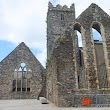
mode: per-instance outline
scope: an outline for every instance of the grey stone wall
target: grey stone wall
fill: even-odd
[[[2,60],[0,64],[1,64],[0,69],[0,99],[14,99],[12,98],[16,99],[17,97],[17,99],[32,98],[38,98],[39,95],[44,85],[44,78],[42,77],[45,77],[45,70],[38,60],[35,57],[29,49],[24,43],[22,43],[17,47],[16,48],[16,49],[11,52],[4,60]],[[31,69],[32,71],[32,76],[30,80],[30,91],[13,91],[13,80],[14,80],[13,78],[14,70],[19,68],[19,67],[21,63],[25,63],[27,67],[27,69]]]
[[[46,95],[47,99],[56,105],[58,105],[58,83],[57,74],[56,75],[57,71],[56,57],[52,55],[51,55],[48,60],[47,62],[46,75]]]
[[[83,52],[86,56],[85,57],[87,58],[84,58],[85,62],[84,60],[85,66],[86,66],[88,70],[88,74],[89,88],[99,88],[98,82],[99,83],[98,79],[97,62],[96,58],[95,51],[94,41],[92,37],[92,27],[98,31],[102,36],[103,41],[104,57],[105,63],[107,70],[107,80],[109,84],[109,79],[108,81],[109,75],[109,52],[108,47],[109,49],[109,43],[107,44],[109,37],[107,37],[109,34],[108,27],[110,26],[109,23],[110,18],[109,15],[108,16],[106,12],[105,12],[99,7],[95,4],[91,4],[76,20],[76,22],[78,22],[84,29],[84,31],[82,31],[83,35],[83,39],[84,43],[83,43],[85,46],[84,50],[87,50]],[[106,85],[105,87],[107,87]]]
[[[103,97],[105,101],[107,94],[108,96],[108,97],[106,101],[108,105],[110,100],[109,95],[110,91],[109,92],[110,79],[109,81],[110,75],[109,76],[110,70],[110,66],[109,53],[110,45],[109,47],[110,41],[109,43],[110,37],[109,38],[110,31],[109,33],[110,25],[110,16],[99,7],[95,4],[91,4],[84,12],[82,12],[78,18],[73,17],[71,20],[67,17],[66,18],[68,19],[66,24],[72,24],[71,25],[67,25],[71,28],[69,29],[65,26],[63,26],[64,30],[65,31],[60,31],[59,27],[64,23],[58,19],[54,17],[58,14],[55,14],[57,9],[57,12],[63,8],[61,6],[57,5],[57,7],[53,7],[50,3],[47,18],[47,38],[48,58],[51,54],[52,59],[50,59],[46,74],[47,80],[46,84],[47,86],[46,91],[47,89],[47,99],[54,103],[58,106],[80,106],[77,104],[81,103],[83,97],[90,97],[91,101],[90,107],[91,106],[96,106],[101,103],[97,103],[97,98],[102,104]],[[104,53],[103,57],[105,65],[104,68],[105,68],[104,72],[98,70],[96,54],[95,49],[94,40],[92,34],[92,28],[96,29],[101,35],[103,40],[102,43],[103,43],[103,47]],[[87,70],[84,72],[80,72],[78,73],[79,68],[80,69],[78,64],[80,59],[79,60],[77,41],[75,30],[79,31],[81,33],[82,37],[83,49],[82,48],[83,58],[83,66],[84,70]],[[54,92],[57,94],[55,94],[56,98],[56,101],[52,101],[54,100]],[[79,83],[78,81],[78,74],[80,75]],[[51,95],[49,95],[49,90],[51,90]],[[58,35],[57,40],[55,37]],[[102,60],[99,57],[98,60]],[[53,9],[55,13],[53,14]],[[54,90],[53,92],[54,88],[55,86],[55,92]],[[53,79],[55,78],[56,80]],[[53,86],[55,83],[54,87]],[[102,94],[100,95],[97,94]]]
[[[69,9],[66,5],[64,6],[59,5],[59,4],[55,7],[49,2],[47,17],[47,53],[48,57],[50,53],[51,54],[53,50],[55,43],[55,42],[58,38],[64,34],[65,30],[69,25],[71,23],[72,23],[75,18],[75,15],[74,4],[70,6],[70,7]],[[61,18],[62,14],[64,18],[64,19]]]
[[[54,103],[58,106],[71,106],[72,100],[71,100],[73,96],[74,91],[76,88],[76,83],[75,72],[75,68],[74,64],[75,66],[73,59],[74,59],[73,54],[73,42],[71,34],[69,30],[71,29],[68,29],[65,33],[65,35],[64,36],[59,38],[56,43],[55,46],[52,56],[52,60],[51,58],[48,67],[47,65],[47,70],[48,70],[46,75],[48,75],[45,77],[49,77],[47,79],[47,88],[48,86],[47,91],[50,91],[49,90],[49,88],[54,90],[52,91],[54,92],[56,91],[57,95],[56,100],[58,102]],[[51,97],[54,97],[53,93],[50,98],[49,97],[49,93],[47,92],[47,99],[48,99],[51,101],[52,98]],[[52,85],[50,84],[54,84],[54,86]],[[54,89],[52,88],[57,87]],[[54,62],[54,66],[53,64]],[[48,79],[49,78],[51,79]],[[55,79],[57,80],[54,80]]]

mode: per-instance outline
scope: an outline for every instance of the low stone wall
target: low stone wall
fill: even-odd
[[[88,106],[93,107],[109,107],[110,105],[110,94],[76,94],[78,95],[74,95],[73,100],[73,104],[74,102],[73,106],[78,107],[83,107],[82,102],[82,98],[90,98],[90,105]]]

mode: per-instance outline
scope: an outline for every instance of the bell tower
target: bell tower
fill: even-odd
[[[75,18],[75,11],[74,4],[71,5],[69,9],[66,5],[63,6],[59,5],[59,4],[54,7],[52,4],[52,3],[49,2],[48,6],[47,21],[47,59],[50,53],[51,54],[54,48],[55,42],[58,38],[64,34],[65,30],[69,25],[70,23],[74,22]]]

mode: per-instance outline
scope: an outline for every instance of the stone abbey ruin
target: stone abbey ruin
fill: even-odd
[[[60,107],[72,107],[83,106],[82,99],[85,98],[89,98],[90,100],[89,106],[110,106],[110,16],[100,8],[100,7],[93,3],[83,12],[76,19],[75,14],[75,8],[73,3],[69,9],[66,5],[64,6],[59,5],[54,6],[49,2],[48,6],[47,21],[47,58],[46,69],[42,66],[29,49],[23,42],[19,45],[4,59],[0,63],[0,99],[25,99],[34,98],[45,97],[51,102]],[[93,39],[92,28],[98,31],[102,37],[102,41],[95,40]],[[77,31],[81,33],[82,41],[82,47],[79,48]]]

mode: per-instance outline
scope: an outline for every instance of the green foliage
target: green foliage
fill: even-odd
[[[47,68],[52,58],[52,54],[49,54],[47,58],[46,67]]]
[[[61,44],[64,44],[65,40],[66,39],[62,36],[60,37],[59,37],[57,41]]]

